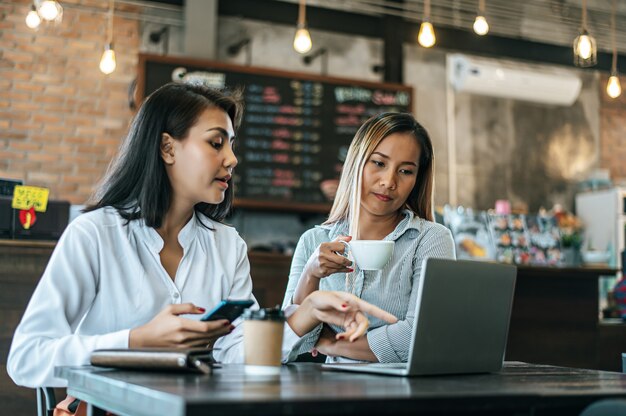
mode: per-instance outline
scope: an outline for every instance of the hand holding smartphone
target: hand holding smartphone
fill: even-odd
[[[206,313],[201,319],[201,321],[210,321],[224,319],[232,322],[240,316],[246,308],[250,307],[255,304],[253,300],[222,300],[214,309]]]

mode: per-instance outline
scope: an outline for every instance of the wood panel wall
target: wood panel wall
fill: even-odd
[[[54,244],[45,244],[14,242],[0,242],[0,318],[0,371],[0,402],[2,406],[0,413],[10,415],[23,416],[36,414],[36,395],[34,390],[16,386],[7,374],[6,369],[7,358],[13,334],[54,248]]]

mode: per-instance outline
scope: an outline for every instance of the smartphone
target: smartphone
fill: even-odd
[[[203,321],[210,321],[224,319],[232,322],[242,314],[245,309],[250,307],[255,304],[253,300],[222,300],[214,309],[206,313],[201,319]]]

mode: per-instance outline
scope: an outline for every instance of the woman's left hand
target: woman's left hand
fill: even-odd
[[[365,313],[392,324],[397,322],[397,318],[389,313],[347,292],[329,291],[315,291],[309,295],[288,320],[289,324],[296,334],[302,336],[310,331],[321,322],[342,327],[344,331],[336,335],[336,339],[346,339],[352,342],[364,334],[370,324]]]

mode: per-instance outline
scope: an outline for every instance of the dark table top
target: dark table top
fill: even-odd
[[[577,414],[590,403],[603,398],[626,398],[626,374],[519,363],[507,363],[501,372],[493,374],[416,377],[411,378],[323,371],[317,363],[298,363],[284,366],[279,377],[246,376],[242,365],[226,365],[209,375],[175,374],[124,371],[90,367],[57,367],[56,376],[68,380],[68,390],[71,395],[118,414],[139,415],[269,415],[350,414],[367,415],[455,412],[482,414],[532,413],[539,414]]]

